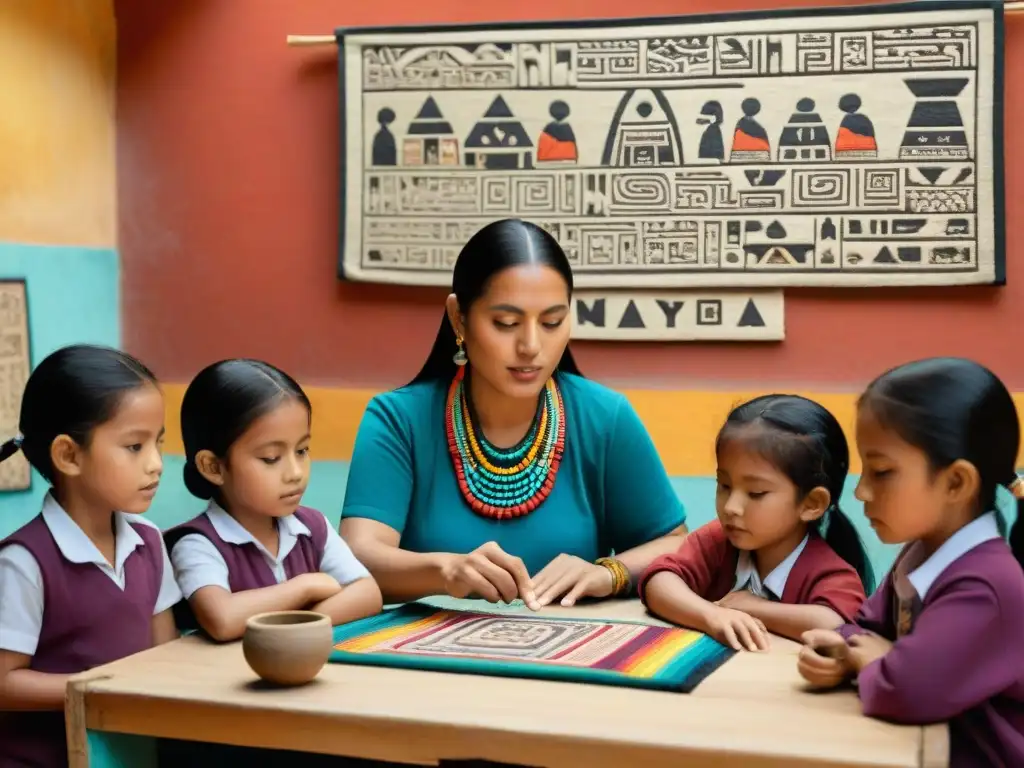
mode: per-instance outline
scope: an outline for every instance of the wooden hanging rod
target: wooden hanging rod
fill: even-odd
[[[292,34],[287,36],[287,44],[290,46],[317,46],[334,45],[336,41],[335,35],[302,35]]]
[[[336,44],[336,39],[333,34],[327,35],[306,35],[292,34],[287,36],[287,44],[290,46],[303,47],[332,45]],[[1019,15],[1024,14],[1024,0],[1012,0],[1014,1],[1004,3],[1004,13],[1007,15]]]

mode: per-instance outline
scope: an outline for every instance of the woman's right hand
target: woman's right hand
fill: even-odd
[[[708,619],[708,633],[721,643],[739,651],[745,650],[755,652],[769,650],[770,644],[769,634],[763,622],[742,611],[721,607],[717,607]]]
[[[319,603],[335,595],[343,589],[336,579],[328,574],[319,572],[301,574],[291,581],[297,582],[303,593],[305,604]]]
[[[475,595],[494,603],[501,601],[511,602],[520,596],[531,610],[540,609],[528,572],[522,560],[505,552],[494,542],[488,542],[467,555],[448,555],[441,568],[446,593],[455,598],[464,598]]]
[[[819,688],[832,688],[841,684],[851,675],[852,671],[847,654],[849,649],[845,639],[837,632],[830,630],[814,629],[806,632],[801,636],[804,646],[800,651],[798,658],[798,672],[812,685]]]

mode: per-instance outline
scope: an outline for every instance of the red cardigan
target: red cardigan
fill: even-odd
[[[678,552],[658,557],[643,573],[638,586],[641,599],[646,603],[644,591],[647,583],[654,574],[664,571],[675,573],[696,594],[712,603],[726,596],[734,588],[740,551],[729,542],[720,522],[715,520],[688,534]],[[794,564],[787,579],[781,602],[790,604],[821,605],[831,608],[846,622],[851,622],[866,598],[864,587],[856,570],[842,559],[820,536],[812,532],[806,545]]]

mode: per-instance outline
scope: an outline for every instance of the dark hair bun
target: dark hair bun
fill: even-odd
[[[189,493],[198,498],[204,500],[208,500],[212,498],[217,487],[202,476],[194,462],[187,461],[184,467],[183,474],[184,483]]]
[[[187,388],[182,401],[180,420],[185,457],[184,478],[186,487],[193,496],[202,499],[214,499],[219,489],[201,475],[195,463],[196,457],[203,450],[209,451],[219,458],[225,458],[230,448],[258,418],[289,398],[301,402],[311,415],[311,404],[298,383],[284,372],[265,362],[247,359],[229,359],[212,364],[198,373]]]

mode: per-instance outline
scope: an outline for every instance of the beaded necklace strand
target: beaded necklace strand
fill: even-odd
[[[449,448],[461,493],[467,503],[478,515],[494,519],[507,519],[528,515],[550,495],[563,454],[565,435],[565,414],[561,393],[553,377],[549,378],[539,399],[537,412],[530,430],[520,444],[508,449],[501,449],[492,445],[474,428],[472,411],[466,393],[464,368],[460,367],[449,389],[446,411],[446,430]]]

